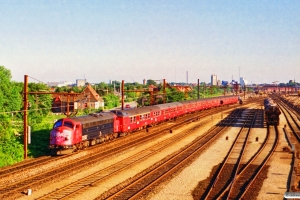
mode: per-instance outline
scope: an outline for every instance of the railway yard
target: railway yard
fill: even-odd
[[[1,199],[117,199],[278,199],[283,199],[285,192],[300,191],[299,184],[300,164],[298,160],[300,156],[300,115],[298,103],[299,96],[289,96],[270,94],[270,98],[274,100],[281,109],[280,122],[278,126],[267,126],[264,119],[263,100],[267,97],[258,95],[243,100],[243,105],[237,104],[219,107],[190,114],[163,123],[148,129],[144,129],[116,139],[99,144],[69,155],[52,157],[48,156],[27,160],[18,164],[0,169]]]

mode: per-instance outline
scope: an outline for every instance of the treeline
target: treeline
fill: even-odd
[[[23,136],[23,112],[24,108],[23,101],[23,95],[24,83],[20,82],[11,81],[12,76],[10,70],[5,68],[4,66],[0,66],[0,167],[6,166],[23,160],[24,155]],[[40,155],[44,155],[47,150],[47,145],[39,145],[41,139],[45,141],[49,139],[49,130],[53,124],[49,123],[45,123],[45,119],[49,116],[52,104],[52,95],[28,95],[28,103],[27,107],[28,111],[28,123],[31,127],[32,133],[32,143],[29,147],[27,154],[32,157],[35,157]],[[40,83],[28,83],[28,92],[49,91],[49,89],[46,84]],[[39,141],[36,143],[33,141]]]
[[[0,167],[12,164],[19,161],[23,160],[23,146],[20,141],[21,140],[20,133],[20,128],[15,129],[14,123],[19,120],[22,116],[20,112],[18,112],[22,110],[22,98],[21,94],[23,89],[21,84],[16,82],[11,82],[11,72],[7,69],[0,65]]]

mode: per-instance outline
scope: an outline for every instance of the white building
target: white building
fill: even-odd
[[[240,77],[240,85],[243,86],[248,85],[248,80],[242,77]]]
[[[84,86],[85,86],[86,82],[86,79],[77,79],[76,81],[76,85],[77,87]]]
[[[68,81],[62,81],[60,82],[49,82],[46,84],[50,87],[58,87],[69,86],[73,84],[72,82]]]
[[[211,76],[211,85],[217,85],[217,81],[218,83],[217,79],[217,75],[213,74]]]

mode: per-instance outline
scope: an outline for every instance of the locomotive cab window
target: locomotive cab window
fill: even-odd
[[[65,121],[64,124],[64,126],[68,127],[73,128],[73,124],[71,122]]]
[[[54,128],[61,127],[62,125],[62,120],[57,121],[54,125]]]

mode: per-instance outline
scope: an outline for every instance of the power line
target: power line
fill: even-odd
[[[47,84],[42,81],[39,80],[33,77],[29,76],[27,76],[39,82],[43,83],[47,85]]]

